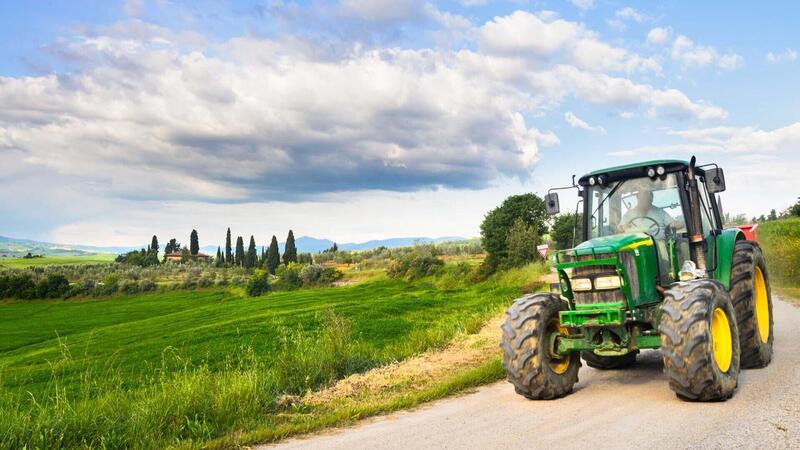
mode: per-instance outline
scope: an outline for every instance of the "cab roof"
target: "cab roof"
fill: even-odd
[[[689,163],[684,160],[667,159],[653,160],[623,165],[611,167],[590,172],[582,176],[579,180],[579,185],[584,186],[589,185],[588,178],[604,174],[605,182],[612,182],[621,179],[642,177],[646,175],[648,168],[662,166],[665,168],[667,173],[672,172],[682,171],[688,168]],[[701,175],[705,172],[701,169],[697,168],[697,173]]]

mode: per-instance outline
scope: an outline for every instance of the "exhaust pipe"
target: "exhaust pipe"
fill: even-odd
[[[688,236],[692,255],[697,268],[701,270],[705,273],[707,267],[703,245],[704,243],[701,217],[700,196],[697,180],[695,176],[695,171],[696,157],[692,156],[688,169],[688,183],[690,202],[691,220],[687,223],[688,231]]]

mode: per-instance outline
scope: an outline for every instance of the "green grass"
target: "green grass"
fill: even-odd
[[[279,292],[256,298],[242,298],[238,293],[219,290],[163,293],[98,300],[14,302],[0,304],[0,448],[30,447],[162,447],[176,445],[195,447],[207,442],[242,442],[233,432],[258,429],[263,436],[270,435],[280,415],[275,399],[284,394],[296,394],[325,385],[347,375],[444,345],[458,333],[471,332],[520,292],[519,280],[529,283],[538,276],[537,269],[520,269],[508,279],[498,276],[478,285],[438,289],[431,280],[413,283],[380,278],[349,287]],[[312,427],[325,422],[310,420],[303,426]]]
[[[61,265],[72,265],[95,264],[108,263],[113,262],[116,256],[109,254],[97,254],[99,255],[76,256],[49,256],[38,258],[0,258],[0,267],[16,269],[30,267],[56,266]]]
[[[770,281],[773,285],[785,287],[800,287],[800,217],[767,222],[759,224],[759,233],[760,243],[767,259]]]

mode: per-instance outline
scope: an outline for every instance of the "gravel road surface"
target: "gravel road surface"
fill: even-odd
[[[364,421],[354,427],[291,440],[264,448],[365,449],[399,449],[420,448],[443,449],[534,448],[552,449],[591,448],[740,448],[747,449],[800,448],[800,310],[774,297],[775,351],[772,363],[766,369],[746,370],[740,374],[738,391],[732,399],[723,403],[691,403],[679,400],[668,388],[659,353],[655,351],[644,351],[633,368],[616,371],[599,371],[583,365],[580,372],[580,380],[571,396],[552,401],[529,401],[515,394],[511,385],[505,382],[493,383],[467,395],[438,401],[410,412],[396,413]]]

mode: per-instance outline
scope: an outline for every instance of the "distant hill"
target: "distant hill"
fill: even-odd
[[[429,237],[410,237],[392,238],[380,240],[373,240],[357,243],[337,243],[337,247],[342,250],[366,250],[381,247],[393,248],[411,246],[417,243],[433,243],[462,241],[466,238],[452,236],[448,237],[431,238]],[[323,239],[307,236],[302,236],[295,239],[296,246],[299,252],[317,253],[330,248],[334,245],[334,241],[327,239]],[[201,251],[212,255],[216,254],[217,246],[215,245],[202,246]],[[285,242],[279,242],[279,248],[282,254]],[[262,245],[267,246],[269,242],[259,243],[257,242],[259,250]]]
[[[104,247],[80,245],[62,244],[45,242],[26,239],[20,239],[0,236],[0,256],[17,257],[23,256],[28,253],[52,256],[60,255],[67,256],[83,256],[103,254],[117,254],[126,252],[135,248],[133,247]]]
[[[92,246],[73,244],[62,244],[0,236],[0,257],[21,257],[28,253],[36,255],[57,256],[88,256],[102,254],[119,254],[147,247],[147,243],[140,246],[121,247],[117,246]],[[373,240],[357,243],[337,243],[338,248],[342,250],[366,250],[381,247],[393,248],[411,246],[418,243],[434,243],[460,241],[466,240],[462,237],[449,236],[436,238],[424,237],[409,237],[391,238],[380,240]],[[297,237],[295,242],[299,252],[317,253],[332,247],[334,241],[306,236]],[[212,256],[216,254],[217,245],[207,245],[201,247],[201,251]],[[284,242],[279,242],[279,248],[282,254],[284,248]],[[259,251],[262,245],[266,246],[269,242],[258,242]]]

